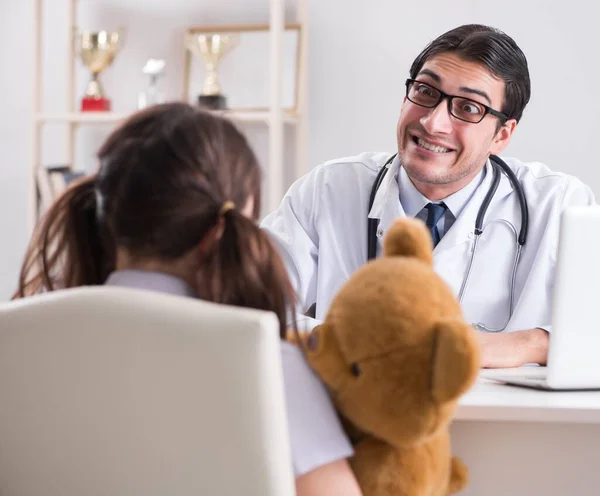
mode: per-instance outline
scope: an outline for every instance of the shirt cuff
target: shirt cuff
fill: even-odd
[[[298,331],[303,332],[309,332],[313,330],[316,326],[321,324],[323,321],[314,318],[299,314],[297,314],[295,318],[296,318],[296,324]]]

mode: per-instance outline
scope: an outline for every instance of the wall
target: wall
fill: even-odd
[[[600,194],[600,174],[592,150],[600,125],[597,115],[600,108],[594,86],[600,71],[595,63],[597,44],[595,19],[584,0],[565,2],[518,1],[490,2],[470,0],[419,2],[391,2],[387,0],[309,0],[309,121],[308,168],[324,160],[368,150],[395,150],[395,127],[410,63],[426,43],[446,29],[468,22],[490,23],[512,35],[529,58],[533,97],[506,153],[526,160],[539,160],[558,170],[577,175]],[[113,28],[119,24],[128,25],[127,50],[117,57],[114,66],[101,77],[116,108],[134,108],[138,92],[146,83],[140,69],[148,56],[167,58],[168,68],[162,86],[172,96],[180,95],[182,70],[181,33],[187,24],[268,22],[268,0],[171,0],[80,0],[79,24],[90,29]],[[32,72],[32,1],[6,0],[0,4],[0,60],[3,67],[0,88],[2,114],[0,138],[0,301],[7,298],[13,289],[26,241],[26,175],[31,146]],[[47,77],[44,95],[46,110],[62,111],[66,104],[65,75],[67,64],[64,55],[68,38],[64,16],[65,0],[46,0],[44,56]],[[77,161],[93,166],[95,148],[111,128],[82,128],[78,133]],[[46,163],[65,161],[64,129],[54,125],[45,132],[44,158]],[[262,160],[266,157],[267,138],[263,128],[245,127]],[[83,91],[87,74],[79,67],[77,92]]]
[[[443,32],[461,24],[475,22],[493,25],[512,35],[528,58],[532,84],[532,99],[506,153],[527,160],[543,161],[555,169],[577,175],[600,194],[600,172],[592,146],[600,131],[600,100],[596,97],[595,84],[600,75],[596,62],[598,49],[597,22],[594,15],[586,15],[589,6],[581,0],[567,2],[534,0],[493,2],[475,1],[390,2],[386,0],[354,1],[330,0],[311,3],[310,73],[310,157],[314,163],[339,155],[346,155],[367,150],[395,150],[395,128],[410,64],[426,43]]]

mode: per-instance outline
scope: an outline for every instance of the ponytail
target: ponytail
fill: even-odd
[[[280,320],[280,337],[285,340],[288,320],[288,316],[294,317],[295,294],[280,256],[267,235],[252,220],[235,210],[229,210],[222,213],[224,227],[221,237],[214,244],[205,257],[197,277],[197,293],[201,298],[223,304],[273,311]]]
[[[19,287],[12,299],[20,298],[46,291],[85,285],[96,285],[103,284],[109,273],[115,268],[115,248],[109,241],[108,230],[98,219],[96,189],[96,175],[74,182],[54,203],[40,220],[36,227],[26,253],[19,277]]]

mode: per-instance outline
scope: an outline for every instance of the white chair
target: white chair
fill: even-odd
[[[160,293],[113,287],[88,287],[50,293],[0,305],[0,494],[8,496],[84,496],[186,495],[285,496],[295,494],[285,412],[278,321],[273,313],[218,305]]]

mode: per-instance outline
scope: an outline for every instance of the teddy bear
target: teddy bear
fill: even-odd
[[[480,351],[476,331],[465,322],[458,300],[447,285],[434,271],[432,237],[421,221],[416,219],[400,219],[393,224],[384,239],[383,256],[366,264],[352,274],[334,297],[322,324],[301,338],[308,362],[327,387],[355,451],[350,463],[365,496],[441,496],[457,492],[467,485],[468,469],[458,458],[452,457],[448,429],[459,398],[475,382],[480,366]]]

